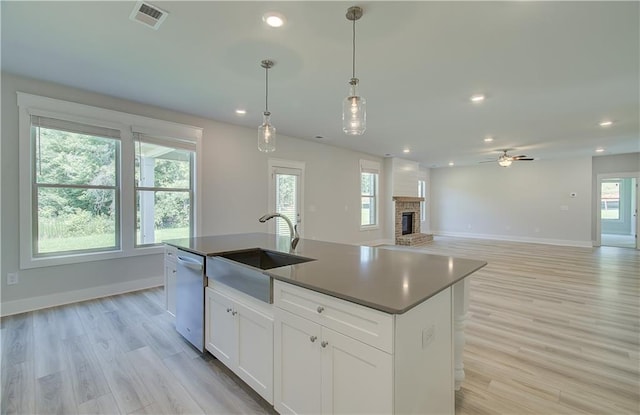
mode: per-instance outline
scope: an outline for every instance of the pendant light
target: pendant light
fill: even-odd
[[[349,82],[349,95],[344,99],[343,104],[342,118],[343,130],[347,135],[362,135],[366,129],[366,101],[362,96],[358,95],[357,88],[359,81],[355,74],[355,66],[356,44],[355,38],[356,34],[355,27],[355,22],[361,18],[363,14],[362,8],[354,6],[347,9],[346,18],[353,23],[353,43],[352,66],[352,77]]]
[[[265,68],[265,110],[263,113],[263,123],[259,126],[258,133],[258,149],[262,152],[268,153],[275,151],[276,143],[276,128],[271,124],[270,119],[271,114],[268,110],[268,70],[276,64],[271,60],[261,60],[261,67]]]

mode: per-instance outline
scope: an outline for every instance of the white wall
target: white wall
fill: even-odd
[[[531,162],[515,162],[510,168],[502,168],[492,164],[431,169],[431,226],[434,233],[453,235],[580,246],[591,246],[592,188],[592,162],[590,158],[543,160]],[[570,197],[570,192],[576,192],[576,198]]]
[[[425,210],[426,211],[425,220],[421,224],[421,229],[422,233],[431,233],[431,208],[432,200],[431,202],[432,195],[431,190],[430,169],[422,167],[420,167],[418,173],[418,180],[424,180],[426,184]]]
[[[20,91],[204,128],[201,188],[201,222],[197,231],[199,235],[206,235],[260,231],[267,231],[267,225],[256,220],[267,210],[267,159],[271,157],[306,162],[304,237],[352,243],[358,243],[381,239],[382,230],[361,232],[359,228],[359,162],[362,158],[382,162],[381,158],[304,140],[282,136],[278,136],[278,149],[269,155],[257,152],[257,131],[163,109],[45,82],[2,73],[1,182],[2,192],[0,288],[3,314],[12,310],[65,301],[69,302],[93,296],[159,284],[162,280],[163,267],[161,254],[26,270],[19,270],[18,147],[18,110],[16,102],[16,91]],[[6,286],[6,273],[19,271],[20,284]],[[380,217],[384,219],[387,215],[383,210]],[[381,188],[381,197],[388,197]]]

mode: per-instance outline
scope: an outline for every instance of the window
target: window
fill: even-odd
[[[31,135],[33,144],[32,163],[34,169],[32,176],[33,200],[32,204],[33,236],[33,255],[37,257],[67,253],[118,249],[120,244],[119,221],[119,177],[120,131],[38,116],[31,116]]]
[[[365,160],[361,160],[360,166],[361,200],[361,228],[366,228],[377,227],[378,223],[378,192],[379,170],[379,164],[377,163]]]
[[[425,201],[421,201],[420,204],[420,218],[421,222],[425,222],[426,221],[426,181],[424,180],[418,180],[418,197],[420,197],[425,198]]]
[[[166,239],[188,237],[195,235],[196,200],[195,196],[197,148],[203,129],[100,108],[18,92],[20,149],[20,265],[23,269],[159,253],[163,250],[158,244]]]
[[[621,182],[620,178],[615,180],[603,181],[601,184],[601,218],[604,220],[620,220],[620,188]]]
[[[148,245],[158,243],[168,239],[187,238],[192,235],[193,175],[195,144],[158,138],[142,134],[134,133],[135,149],[136,234],[136,246]]]

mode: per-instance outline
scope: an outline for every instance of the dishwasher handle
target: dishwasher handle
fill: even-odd
[[[177,262],[182,265],[188,268],[198,271],[202,271],[203,269],[203,264],[200,262],[196,260],[190,258],[179,256],[177,258]]]

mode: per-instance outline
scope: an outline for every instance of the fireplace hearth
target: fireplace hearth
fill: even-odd
[[[421,197],[414,197],[394,196],[393,199],[395,203],[395,241],[396,245],[404,245],[408,246],[417,245],[433,240],[433,235],[421,233],[420,224],[420,203],[425,199]]]

